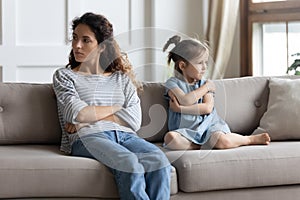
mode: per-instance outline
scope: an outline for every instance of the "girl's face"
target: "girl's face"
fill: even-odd
[[[193,83],[197,81],[201,80],[206,71],[207,67],[207,63],[209,58],[209,56],[208,52],[205,52],[204,54],[192,60],[187,64],[183,67],[181,69],[183,73],[183,75],[187,81],[189,83]]]
[[[79,24],[75,29],[73,32],[72,47],[75,59],[78,62],[85,62],[94,59],[98,48],[98,43],[94,33],[93,33],[88,25],[83,24]]]

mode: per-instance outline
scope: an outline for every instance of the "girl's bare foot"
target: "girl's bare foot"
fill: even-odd
[[[270,143],[271,139],[268,133],[260,133],[262,134],[253,135],[249,136],[250,140],[250,144],[257,144],[268,145]]]

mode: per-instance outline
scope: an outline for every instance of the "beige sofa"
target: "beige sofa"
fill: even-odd
[[[8,83],[0,83],[0,198],[6,199],[11,198],[22,199],[26,198],[49,199],[109,199],[118,197],[116,186],[112,175],[105,166],[92,159],[68,156],[59,151],[59,145],[61,133],[57,115],[55,95],[50,84]],[[269,146],[246,146],[228,150],[214,150],[208,149],[197,151],[165,151],[173,166],[171,185],[171,199],[198,200],[234,199],[238,200],[269,199],[294,199],[300,196],[300,137],[295,136],[284,139],[279,137],[279,141],[273,141]],[[250,134],[260,126],[260,122],[268,107],[270,77],[247,77],[243,78],[227,79],[214,81],[217,87],[216,98],[216,107],[219,113],[228,123],[234,132]],[[140,136],[161,146],[163,136],[167,129],[166,125],[167,113],[166,109],[167,103],[163,97],[164,87],[162,83],[144,83],[144,92],[140,94],[143,113],[143,122],[142,127],[139,131]],[[298,79],[297,75],[283,78]],[[294,122],[299,124],[299,118]],[[283,113],[277,112],[278,117]],[[282,135],[288,134],[282,131]]]

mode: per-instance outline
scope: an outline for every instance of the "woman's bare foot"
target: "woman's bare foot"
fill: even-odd
[[[268,145],[270,143],[271,139],[268,133],[260,133],[262,134],[253,135],[249,136],[250,140],[250,144],[254,144],[252,145],[257,144]]]

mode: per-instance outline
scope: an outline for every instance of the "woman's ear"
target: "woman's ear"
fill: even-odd
[[[179,61],[179,65],[178,65],[180,70],[182,70],[186,67],[186,63],[183,61]]]
[[[98,46],[98,50],[100,54],[101,53],[105,50],[106,46],[105,44],[101,44]]]

